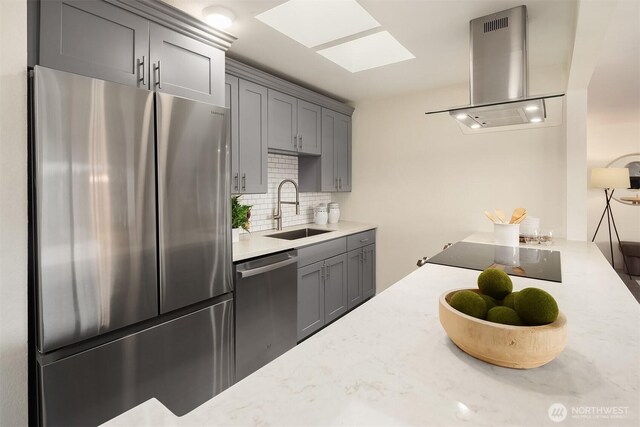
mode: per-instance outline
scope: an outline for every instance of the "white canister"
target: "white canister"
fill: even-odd
[[[328,223],[330,224],[334,224],[338,223],[340,216],[340,211],[338,203],[334,202],[332,202],[328,204]]]
[[[314,216],[314,220],[315,224],[319,225],[323,225],[327,224],[328,219],[328,215],[327,208],[328,207],[320,205],[315,208]]]
[[[506,224],[494,223],[494,240],[496,245],[503,246],[519,246],[519,224]]]

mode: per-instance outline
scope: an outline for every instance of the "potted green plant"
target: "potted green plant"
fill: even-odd
[[[253,206],[241,204],[239,200],[239,196],[232,196],[232,242],[238,242],[239,238],[240,230],[242,229],[249,232],[250,225],[251,207]]]

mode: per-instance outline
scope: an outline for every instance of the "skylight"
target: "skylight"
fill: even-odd
[[[257,15],[256,18],[280,32],[309,48],[317,46],[380,26],[378,22],[359,4],[354,0],[290,0],[276,7]]]
[[[382,31],[377,33],[324,49],[318,51],[318,53],[342,67],[353,73],[415,58],[415,56],[403,46],[387,31]]]

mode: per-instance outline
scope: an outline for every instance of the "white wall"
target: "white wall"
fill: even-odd
[[[2,0],[0,4],[0,426],[22,426],[27,425],[27,281],[26,144],[26,125],[27,121],[26,104],[26,0]]]
[[[541,218],[542,226],[553,228],[559,236],[565,233],[565,199],[566,172],[564,126],[473,135],[463,135],[454,121],[446,112],[435,116],[425,116],[424,112],[467,102],[468,90],[466,84],[434,91],[357,104],[353,119],[353,192],[339,196],[343,218],[376,223],[380,226],[377,234],[378,293],[416,268],[417,258],[437,254],[445,243],[457,241],[476,231],[492,231],[492,225],[484,216],[483,211],[500,208],[509,213],[516,207],[525,206],[531,215]]]
[[[251,194],[241,195],[240,202],[252,206],[250,222],[251,222],[250,231],[268,230],[276,228],[276,222],[273,218],[277,202],[277,189],[283,179],[291,179],[298,183],[298,157],[294,156],[268,153],[268,192],[264,194]],[[282,222],[283,227],[306,224],[313,222],[313,207],[321,203],[327,203],[331,201],[332,193],[299,192],[300,210],[300,215],[296,215],[295,205],[282,204],[283,215]],[[292,184],[287,183],[282,187],[281,196],[283,201],[295,201],[295,190]]]
[[[617,5],[612,18],[612,23],[606,36],[601,54],[588,88],[587,155],[587,168],[603,167],[621,155],[640,152],[640,1],[620,1]],[[640,206],[631,206],[612,201],[612,207],[621,240],[640,241]],[[589,189],[587,199],[589,241],[592,238],[605,205],[603,190]],[[596,242],[606,257],[610,258],[606,217],[597,236]],[[614,244],[614,259],[617,267],[622,267],[622,258],[616,244]]]

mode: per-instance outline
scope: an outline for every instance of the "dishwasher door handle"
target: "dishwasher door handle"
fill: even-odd
[[[241,278],[246,278],[261,274],[263,274],[274,270],[297,262],[298,258],[297,255],[286,260],[249,270],[240,271],[238,272]]]

